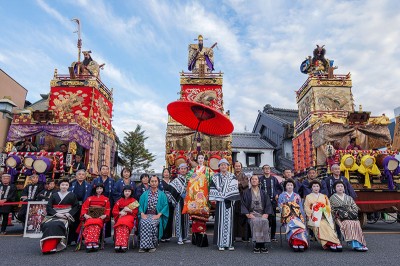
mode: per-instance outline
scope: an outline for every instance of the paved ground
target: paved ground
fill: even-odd
[[[251,245],[239,242],[235,243],[236,251],[219,251],[213,246],[206,248],[198,248],[189,244],[179,246],[173,241],[169,243],[162,243],[155,253],[138,253],[136,249],[120,254],[114,253],[110,238],[104,250],[89,254],[84,251],[74,252],[72,246],[62,252],[50,255],[42,255],[39,248],[39,240],[21,237],[22,227],[18,224],[13,227],[9,227],[10,235],[0,236],[0,253],[1,265],[88,265],[140,265],[195,265],[250,265],[285,264],[294,263],[298,265],[331,265],[335,264],[348,265],[371,265],[372,263],[380,265],[398,265],[400,261],[400,223],[389,225],[381,222],[365,227],[365,236],[370,250],[365,253],[358,253],[345,246],[343,253],[332,253],[328,251],[323,251],[318,243],[312,242],[310,250],[303,253],[294,253],[287,245],[285,240],[281,248],[280,243],[271,244],[269,254],[253,254]],[[213,236],[209,236],[210,243]],[[211,227],[209,231],[212,234]]]

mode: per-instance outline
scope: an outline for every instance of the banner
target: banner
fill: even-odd
[[[49,105],[49,110],[53,110],[56,117],[61,117],[67,114],[77,115],[92,119],[93,124],[103,127],[111,131],[112,106],[112,102],[105,97],[103,95],[97,88],[87,87],[52,87],[50,92]]]
[[[223,110],[223,100],[222,85],[195,85],[191,84],[189,85],[181,85],[181,100],[184,100],[198,102],[208,105],[222,112]]]

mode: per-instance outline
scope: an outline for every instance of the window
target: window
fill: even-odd
[[[260,135],[263,136],[265,132],[266,127],[263,125],[262,125],[259,131]]]
[[[238,152],[232,152],[232,161],[235,162],[237,161],[237,156]]]
[[[257,153],[247,153],[246,156],[246,163],[247,167],[259,167],[261,162],[261,154]]]

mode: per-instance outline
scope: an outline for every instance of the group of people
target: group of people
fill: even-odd
[[[131,171],[125,167],[121,173],[122,178],[116,181],[109,176],[109,168],[103,164],[100,170],[100,175],[91,182],[86,181],[86,172],[82,168],[76,172],[76,180],[61,179],[58,192],[54,190],[54,183],[49,182],[45,191],[38,187],[36,175],[30,176],[31,184],[25,187],[22,200],[47,200],[47,215],[41,226],[43,236],[40,242],[43,253],[52,253],[63,249],[74,241],[79,249],[83,244],[88,252],[99,250],[107,237],[111,236],[111,218],[114,218],[114,243],[116,252],[128,251],[130,235],[132,231],[139,240],[139,252],[155,252],[159,242],[170,242],[174,232],[179,246],[189,242],[199,247],[205,247],[209,245],[206,232],[208,221],[214,207],[214,232],[213,243],[221,250],[234,250],[234,243],[237,237],[248,243],[251,237],[254,253],[268,253],[267,243],[276,242],[277,210],[281,213],[281,223],[286,227],[286,236],[289,246],[295,251],[304,251],[309,247],[309,238],[315,238],[324,248],[333,251],[342,251],[340,236],[357,251],[368,251],[358,218],[358,208],[353,199],[356,195],[347,179],[340,175],[339,165],[332,165],[332,176],[319,181],[316,169],[310,167],[304,180],[293,179],[291,170],[285,170],[282,184],[272,175],[270,165],[263,165],[263,176],[243,174],[241,162],[234,163],[234,173],[228,171],[230,164],[225,158],[218,162],[219,171],[215,172],[205,165],[205,157],[200,153],[196,158],[195,167],[189,171],[186,163],[179,165],[177,176],[172,180],[169,169],[164,168],[161,180],[155,175],[141,174],[141,184],[137,186],[131,179]],[[3,217],[1,232],[5,232],[9,210],[9,205],[2,206],[2,203],[10,201],[15,197],[15,187],[10,183],[8,174],[3,174],[0,189],[0,212]],[[18,214],[23,221],[24,212]],[[191,219],[191,240],[189,224]]]

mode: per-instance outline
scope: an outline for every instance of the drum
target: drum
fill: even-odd
[[[376,158],[376,165],[377,165],[379,169],[384,169],[385,167],[386,166],[388,170],[393,171],[397,169],[399,165],[399,161],[394,157],[388,154],[378,154]]]
[[[183,155],[179,155],[175,160],[175,166],[178,167],[179,167],[180,164],[185,163],[186,163],[186,157]]]
[[[5,163],[7,167],[16,168],[21,164],[21,158],[17,155],[9,155],[5,162]]]
[[[52,159],[45,157],[38,157],[33,163],[33,169],[38,173],[45,173],[51,170],[52,163]]]
[[[221,159],[222,158],[218,155],[212,155],[209,160],[209,167],[214,171],[219,171],[219,169],[218,164]]]
[[[33,169],[33,163],[36,159],[36,156],[33,155],[29,155],[25,157],[23,162],[24,166],[28,169]]]
[[[355,158],[351,155],[347,155],[343,156],[344,158],[343,157],[344,161],[343,163],[347,168],[351,168],[354,164],[355,162]]]
[[[375,158],[371,156],[365,157],[364,155],[363,165],[368,168],[371,168],[375,163]]]

